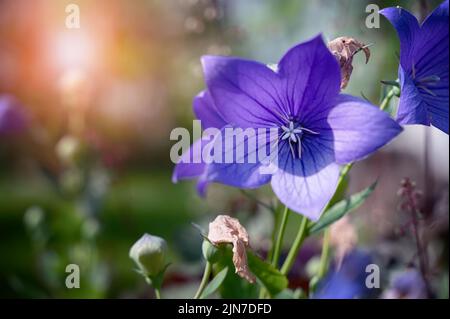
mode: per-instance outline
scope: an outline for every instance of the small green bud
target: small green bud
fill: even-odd
[[[317,256],[312,258],[307,262],[307,263],[305,267],[306,273],[310,278],[314,277],[319,271],[320,268],[321,258]]]
[[[86,219],[82,226],[82,232],[83,236],[89,239],[93,239],[99,233],[100,227],[98,221],[92,218],[87,218],[89,219]]]
[[[130,258],[134,260],[134,261],[141,271],[144,276],[152,278],[158,276],[165,270],[166,266],[166,262],[165,262],[167,251],[167,244],[165,240],[159,237],[150,235],[145,233],[131,248],[129,254]]]
[[[203,241],[202,248],[203,256],[205,259],[207,261],[213,264],[214,263],[218,261],[220,254],[220,249],[215,246],[207,240],[206,239]]]
[[[35,206],[33,206],[26,210],[24,217],[25,226],[31,230],[37,229],[40,225],[41,225],[44,220],[44,212],[41,207]]]
[[[77,163],[81,159],[83,151],[82,143],[79,139],[75,137],[70,135],[65,135],[67,136],[62,137],[56,145],[55,149],[58,157],[64,165],[71,165]]]

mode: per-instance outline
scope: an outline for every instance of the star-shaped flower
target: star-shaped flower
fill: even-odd
[[[246,147],[244,153],[230,163],[217,161],[205,162],[201,155],[209,140],[205,138],[195,142],[189,151],[184,154],[174,170],[173,181],[199,177],[199,191],[203,193],[208,183],[215,182],[241,188],[256,188],[270,182],[273,190],[280,200],[291,209],[314,220],[318,219],[323,209],[334,193],[339,175],[339,165],[362,159],[384,145],[401,132],[401,127],[385,113],[361,99],[340,93],[341,73],[339,65],[319,35],[311,40],[294,47],[287,52],[274,69],[261,63],[232,57],[206,56],[202,58],[207,89],[194,99],[194,112],[205,128],[215,127],[221,130],[217,140],[221,139],[229,128],[239,128],[236,138],[246,142],[253,138],[258,141],[257,147]],[[262,174],[260,168],[268,164],[261,161],[250,161],[261,148],[272,150],[275,141],[278,158],[274,174]],[[260,129],[276,130],[275,138],[260,137]],[[240,146],[237,142],[224,147],[224,153],[235,152]],[[247,128],[255,129],[252,137],[246,132]],[[195,157],[198,163],[191,163]]]

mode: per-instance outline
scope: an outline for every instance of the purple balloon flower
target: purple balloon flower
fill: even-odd
[[[16,134],[21,132],[26,128],[27,122],[25,111],[22,106],[17,100],[17,99],[10,95],[0,95],[0,135],[5,135]]]
[[[198,187],[201,194],[209,183],[215,182],[241,188],[256,188],[270,182],[273,190],[280,200],[291,209],[316,221],[326,204],[333,196],[339,175],[339,165],[362,159],[384,145],[401,132],[401,127],[385,113],[361,99],[340,93],[341,72],[337,62],[323,41],[320,35],[311,40],[291,48],[274,69],[260,63],[233,57],[205,56],[202,60],[207,89],[194,99],[194,111],[204,128],[212,127],[221,129],[221,134],[228,128],[277,129],[276,139],[278,155],[277,168],[273,174],[261,174],[260,168],[267,164],[260,161],[252,162],[248,160],[262,147],[270,150],[273,140],[256,136],[259,145],[254,149],[248,147],[241,157],[242,163],[206,163],[201,160],[191,164],[188,159],[199,158],[209,138],[200,139],[183,155],[174,172],[173,181],[199,177]],[[230,150],[235,150],[239,145],[233,145]],[[251,137],[239,136],[245,141]]]
[[[423,299],[427,298],[427,292],[426,285],[421,275],[417,270],[413,269],[408,269],[408,270],[398,273],[394,275],[391,281],[391,287],[384,293],[382,297],[386,299]]]
[[[447,0],[434,10],[421,25],[413,15],[404,9],[391,7],[380,11],[394,26],[400,38],[400,56],[399,77],[401,88],[401,94],[398,112],[398,121],[402,124],[421,124],[429,126],[431,124],[448,134],[449,130],[449,0]]]
[[[368,275],[366,271],[366,267],[373,262],[370,254],[363,250],[355,250],[345,256],[339,269],[336,269],[335,265],[333,265],[327,275],[318,285],[317,291],[313,296],[314,299],[355,299],[369,298],[374,293],[366,285],[366,279]]]

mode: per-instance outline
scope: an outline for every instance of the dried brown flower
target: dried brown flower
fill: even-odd
[[[336,58],[340,65],[342,78],[341,83],[341,89],[343,89],[347,86],[351,76],[353,69],[352,63],[354,55],[361,51],[363,51],[366,57],[366,63],[368,63],[370,56],[370,51],[367,45],[360,42],[353,38],[347,37],[340,37],[333,40],[328,43],[328,48]]]
[[[249,269],[247,259],[246,249],[249,245],[249,238],[247,232],[237,219],[231,217],[226,215],[218,215],[214,221],[209,224],[209,229],[208,238],[211,243],[215,245],[226,243],[231,243],[233,246],[233,262],[237,274],[251,283],[254,283],[256,279]]]

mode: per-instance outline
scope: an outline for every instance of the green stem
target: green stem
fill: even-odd
[[[287,206],[285,206],[282,216],[282,218],[279,229],[277,237],[275,244],[274,249],[272,260],[272,264],[274,267],[278,267],[279,257],[280,257],[282,245],[287,223],[289,212],[289,210]]]
[[[203,276],[199,287],[194,297],[194,299],[199,299],[208,282],[210,276],[212,271],[212,264],[209,262],[207,262],[205,268]]]
[[[283,265],[281,268],[281,272],[283,275],[287,275],[294,263],[298,253],[299,249],[301,246],[306,236],[308,221],[307,217],[302,216],[302,221],[301,219],[299,230],[293,244]]]
[[[287,257],[281,269],[281,272],[286,275],[290,270],[294,263],[295,259],[302,244],[304,240],[307,235],[307,225],[308,221],[306,217],[303,217],[296,237],[294,243],[291,248]],[[345,178],[352,167],[353,163],[345,165],[340,175],[336,188],[336,190],[338,189],[345,179]],[[326,206],[322,212],[326,212],[331,206],[331,200]],[[328,252],[325,253],[328,255]],[[328,246],[327,249],[328,251]]]
[[[281,251],[284,236],[288,218],[289,210],[287,206],[285,206],[284,210],[281,217],[281,221],[279,221],[280,211],[275,216],[275,220],[274,231],[272,235],[272,242],[273,244],[269,252],[268,260],[270,260],[272,265],[277,268]],[[259,299],[265,299],[267,296],[267,290],[263,287],[261,287],[259,293]],[[275,230],[279,228],[277,233]]]
[[[348,163],[350,164],[345,165],[341,172],[338,182],[338,188],[340,185],[345,179],[349,172],[353,166],[353,163]],[[330,203],[329,203],[326,208],[328,209],[330,205]]]
[[[277,235],[277,231],[281,222],[280,219],[279,207],[277,207],[274,213],[274,225],[272,229],[271,236],[271,246],[268,253],[266,260],[269,262],[271,262],[273,258],[274,253],[274,249]]]
[[[319,268],[317,276],[319,280],[325,276],[328,266],[329,253],[330,235],[330,230],[328,227],[324,232],[321,257]]]
[[[161,299],[161,293],[159,288],[154,288],[156,298],[159,299]]]
[[[156,276],[151,277],[149,276],[145,276],[145,281],[152,287],[153,287],[155,295],[157,299],[161,299],[161,287],[162,283],[160,279],[162,279],[162,277]]]
[[[266,298],[268,294],[267,295],[267,290],[263,287],[261,287],[259,291],[259,295],[258,299],[266,299]]]
[[[385,111],[385,110],[388,106],[391,100],[395,95],[395,93],[397,89],[396,87],[393,87],[387,94],[383,100],[380,105],[380,110]]]

